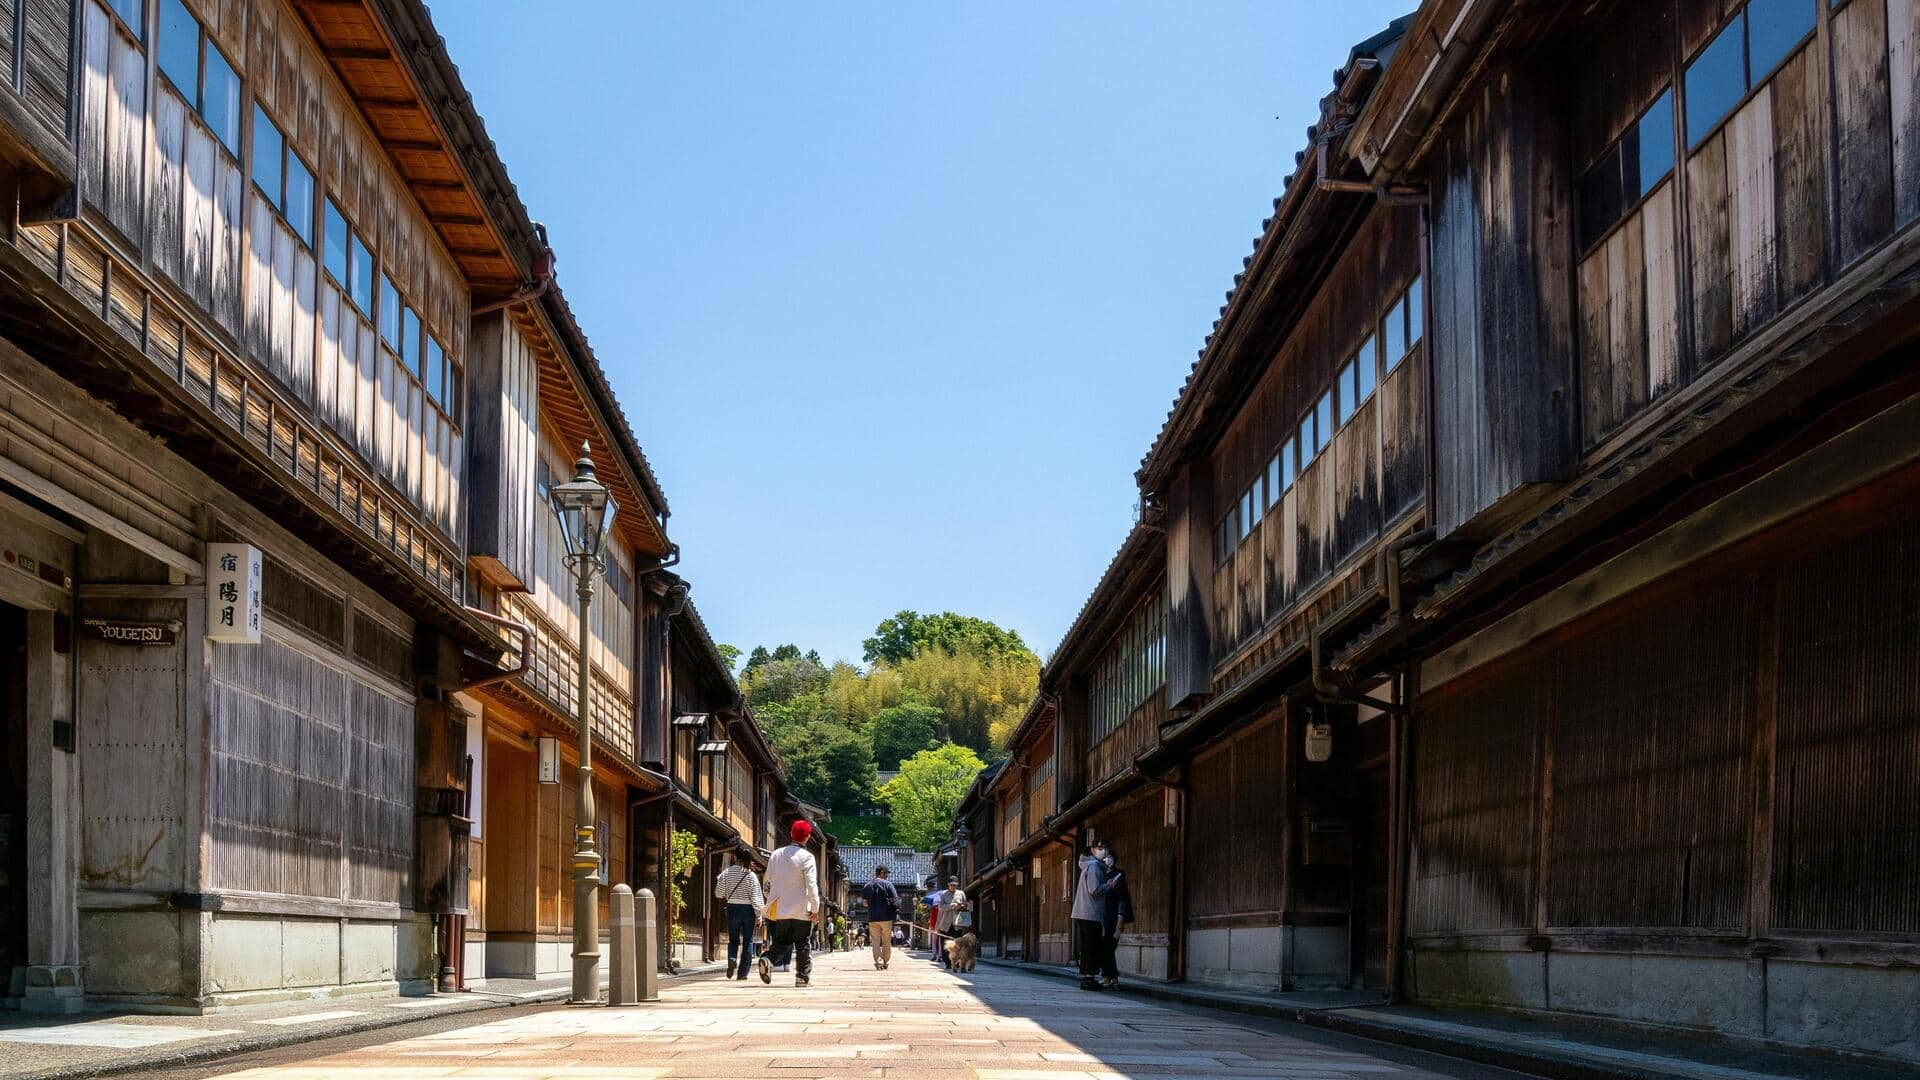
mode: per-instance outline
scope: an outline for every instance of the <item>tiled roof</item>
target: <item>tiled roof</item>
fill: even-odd
[[[875,866],[886,865],[889,870],[889,878],[899,884],[910,882],[916,888],[935,872],[934,853],[916,851],[907,847],[865,846],[842,846],[839,851],[847,867],[849,882],[857,884],[873,879]]]
[[[1162,426],[1141,462],[1135,476],[1143,484],[1152,465],[1167,451],[1178,419],[1197,405],[1198,390],[1222,362],[1214,347],[1231,313],[1238,316],[1235,306],[1246,280],[1263,248],[1275,245],[1288,230],[1290,220],[1283,220],[1282,210],[1291,198],[1298,202],[1300,186],[1294,182],[1312,170],[1311,158],[1318,129],[1309,127],[1307,148],[1295,154],[1295,171],[1283,180],[1283,193],[1272,201],[1274,214],[1261,222],[1261,231],[1251,240],[1252,251],[1243,259],[1242,270],[1235,274],[1213,323],[1163,421]],[[1394,20],[1386,28],[1351,48],[1346,64],[1333,74],[1335,92],[1359,60],[1372,58],[1398,40],[1414,16],[1409,14]]]

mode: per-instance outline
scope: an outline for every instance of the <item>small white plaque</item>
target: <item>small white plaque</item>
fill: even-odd
[[[207,617],[208,637],[217,642],[258,644],[261,634],[261,590],[263,559],[261,551],[252,545],[235,543],[214,543],[207,546],[206,572],[208,613]]]

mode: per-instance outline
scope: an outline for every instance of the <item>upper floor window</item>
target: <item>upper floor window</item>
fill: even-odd
[[[382,274],[380,278],[379,311],[379,325],[381,337],[388,347],[398,352],[400,348],[401,334],[401,306],[398,290],[389,276]]]
[[[371,316],[373,308],[373,258],[369,247],[357,231],[353,230],[336,204],[330,198],[325,201],[324,242],[325,268],[353,304],[365,316]]]
[[[1665,88],[1645,111],[1622,133],[1578,179],[1580,247],[1585,250],[1595,245],[1635,206],[1670,174],[1675,164],[1675,136],[1672,91]]]
[[[313,175],[289,145],[278,127],[257,103],[254,110],[252,175],[255,183],[303,242],[311,247],[313,239],[313,204],[315,187]]]
[[[229,152],[239,155],[241,99],[240,82],[237,74],[205,32],[197,18],[178,0],[160,0],[157,46],[157,61],[161,72],[195,110]]]
[[[1386,372],[1391,373],[1418,342],[1422,335],[1421,279],[1416,276],[1396,298],[1383,319],[1380,338],[1383,363]]]
[[[1750,0],[1685,67],[1686,125],[1689,148],[1697,146],[1739,105],[1751,88],[1761,83],[1814,32],[1817,13],[1815,0]]]
[[[108,0],[108,7],[115,13],[137,40],[144,40],[144,9],[143,0]]]

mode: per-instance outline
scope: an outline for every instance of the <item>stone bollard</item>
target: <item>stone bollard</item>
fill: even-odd
[[[635,903],[631,888],[623,883],[614,886],[610,899],[610,939],[611,969],[609,975],[608,1002],[609,1006],[624,1006],[638,1004],[635,971]]]
[[[637,1000],[641,1002],[659,1001],[659,950],[656,897],[650,889],[643,888],[636,895],[637,907],[634,929],[637,946],[634,966],[638,989]]]

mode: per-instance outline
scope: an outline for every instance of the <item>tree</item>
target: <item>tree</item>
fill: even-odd
[[[670,886],[668,909],[670,940],[677,943],[685,940],[685,929],[680,920],[680,915],[685,906],[685,902],[681,884],[699,863],[698,836],[690,831],[676,829],[671,832],[671,848],[668,867]]]
[[[901,764],[900,775],[881,787],[876,796],[890,811],[896,842],[923,851],[934,850],[947,839],[955,810],[985,764],[969,748],[949,743],[920,752]]]
[[[795,646],[780,646],[766,661],[757,663],[752,658],[739,678],[747,700],[757,709],[770,702],[791,702],[804,695],[824,691],[829,681],[829,672],[810,654],[804,657]]]
[[[925,651],[975,651],[995,656],[1032,653],[1017,633],[1003,628],[989,621],[950,612],[924,616],[910,610],[903,610],[878,624],[875,635],[863,641],[864,658],[868,663],[885,662],[897,664]]]
[[[895,842],[890,821],[884,814],[856,814],[852,815],[837,815],[821,826],[842,846],[892,846]]]
[[[904,699],[936,707],[945,719],[944,737],[987,756],[1003,749],[1005,740],[1030,704],[1037,689],[1040,666],[1037,656],[1026,652],[995,655],[971,649],[954,652],[937,650],[920,653],[894,666],[901,679]]]
[[[882,710],[874,716],[868,731],[871,740],[876,767],[881,770],[893,770],[899,768],[902,761],[939,743],[944,718],[940,708],[914,701]]]
[[[729,672],[733,671],[742,652],[739,647],[729,644],[722,643],[716,645],[716,649]]]
[[[790,790],[799,798],[827,808],[836,813],[856,814],[870,804],[876,776],[871,750],[865,739],[838,723],[815,721],[788,731],[776,744],[789,765],[788,780]]]

